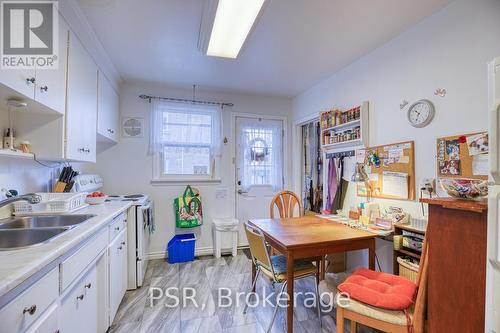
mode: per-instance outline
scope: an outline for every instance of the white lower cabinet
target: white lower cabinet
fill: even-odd
[[[96,286],[97,282],[96,265],[94,264],[84,276],[74,284],[71,288],[63,297],[61,301],[60,318],[60,333],[82,333],[97,332],[97,298]]]
[[[58,309],[59,311],[57,304],[53,304],[30,328],[26,333],[60,333],[58,315],[59,314]]]
[[[110,286],[109,290],[110,300],[110,321],[112,322],[116,314],[121,301],[125,293],[127,286],[127,229],[125,228],[111,243],[108,249],[109,257],[109,276]]]
[[[6,304],[0,310],[0,333],[105,333],[112,323],[127,287],[127,237],[126,214],[122,213],[117,215],[92,236],[82,244],[78,245],[57,260],[56,267],[46,269],[46,273],[39,272],[40,277],[31,282],[18,294],[5,303],[0,299],[0,304]]]
[[[48,273],[40,279],[0,310],[0,332],[23,332],[38,319],[49,306],[57,300],[59,294],[58,289],[59,280],[58,273],[58,269],[54,268]]]

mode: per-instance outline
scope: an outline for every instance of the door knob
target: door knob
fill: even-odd
[[[244,191],[240,189],[240,190],[237,191],[237,193],[241,195],[242,194],[248,193],[248,191]]]

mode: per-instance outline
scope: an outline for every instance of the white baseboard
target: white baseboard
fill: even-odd
[[[202,256],[213,255],[214,251],[213,247],[204,247],[200,248],[196,248],[195,251],[195,256]],[[164,259],[167,258],[167,253],[164,251],[158,251],[156,252],[150,252],[147,257],[148,260],[160,259]],[[222,252],[223,254],[227,253],[231,253],[231,249],[227,249],[227,250],[223,249]],[[238,250],[244,249],[248,248],[248,246],[238,246]]]

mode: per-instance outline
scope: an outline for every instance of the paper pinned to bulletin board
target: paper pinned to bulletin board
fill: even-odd
[[[439,178],[455,178],[488,179],[488,132],[476,133],[438,138],[437,141],[437,173]]]
[[[415,200],[415,182],[414,159],[414,141],[404,142],[362,149],[357,151],[357,162],[365,164],[365,170],[369,177],[372,190],[370,195],[374,198],[379,198],[405,200]],[[367,196],[367,190],[365,184],[357,184],[357,196]]]

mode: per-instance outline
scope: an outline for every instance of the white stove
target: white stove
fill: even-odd
[[[148,196],[143,194],[132,194],[130,195],[109,195],[106,199],[107,202],[112,201],[120,201],[131,202],[135,205],[141,205],[145,203],[149,200]]]
[[[132,206],[128,209],[127,216],[127,226],[128,254],[127,260],[128,262],[128,290],[135,289],[142,286],[148,262],[147,257],[149,250],[150,236],[154,229],[154,213],[153,202],[149,200],[148,196],[144,194],[131,194],[127,195],[108,195],[106,202],[120,201],[127,202],[131,202]],[[102,178],[97,175],[90,175],[86,174],[76,176],[74,189],[78,192],[90,192],[99,190],[104,184]]]

